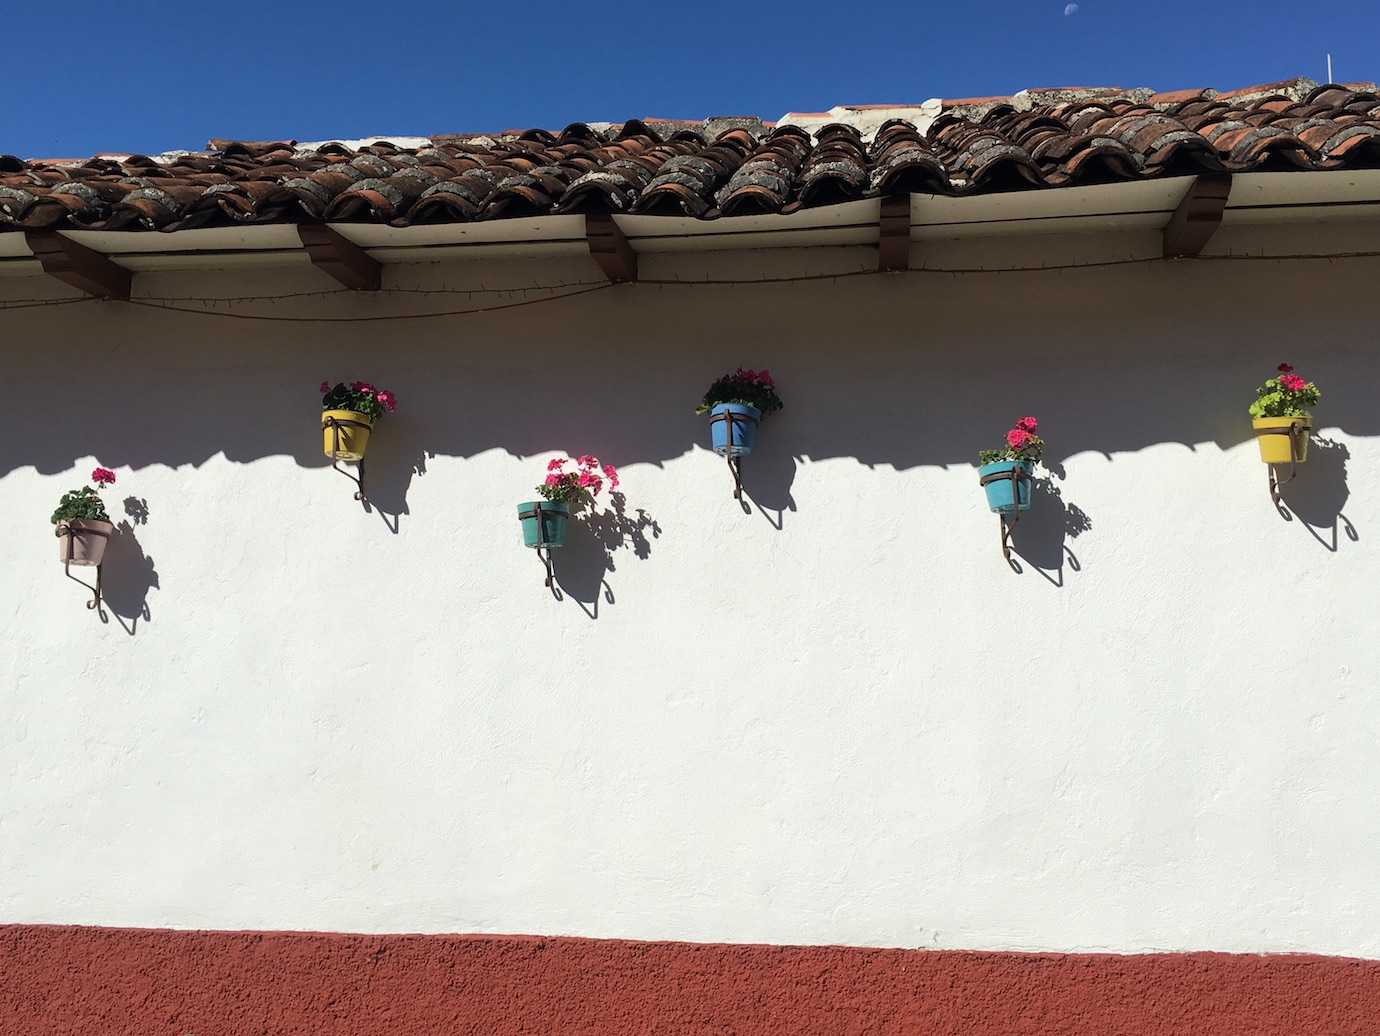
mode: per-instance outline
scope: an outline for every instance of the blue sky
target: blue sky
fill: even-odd
[[[0,152],[30,157],[84,156],[100,150],[146,152],[203,147],[209,137],[303,140],[385,134],[481,131],[644,116],[699,118],[711,114],[755,114],[771,120],[789,110],[822,110],[841,103],[918,102],[930,97],[1005,94],[1030,86],[1101,85],[1228,88],[1305,74],[1322,81],[1329,50],[1339,80],[1380,79],[1380,3],[1336,0],[1325,5],[1264,2],[1211,3],[1079,0],[1077,13],[1065,15],[1066,0],[850,4],[813,0],[792,3],[713,0],[671,5],[619,0],[471,4],[460,0],[384,4],[371,0],[273,6],[70,0],[46,31],[31,25],[27,46],[7,49],[0,111]]]

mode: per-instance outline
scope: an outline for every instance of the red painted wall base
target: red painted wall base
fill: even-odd
[[[1380,962],[1296,955],[1247,956],[1209,953],[1119,956],[626,942],[567,938],[207,932],[18,925],[0,927],[0,1036],[82,1033],[104,1036],[278,1036],[375,1036],[553,1034],[564,1036],[637,1034],[963,1034],[1179,1034],[1374,1034],[1380,1031]]]

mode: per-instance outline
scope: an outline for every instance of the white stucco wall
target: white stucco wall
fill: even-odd
[[[1380,956],[1379,648],[1375,634],[1380,445],[1373,261],[1132,267],[1038,275],[867,278],[776,287],[622,287],[567,302],[463,319],[322,326],[224,320],[97,304],[0,314],[7,418],[0,440],[0,921],[233,928],[564,933],[622,937],[993,948],[1298,950]],[[560,561],[565,600],[553,600],[513,515],[555,451],[592,452],[622,467],[629,512],[646,511],[644,557],[578,540]],[[1006,567],[970,461],[1019,415],[1040,417],[1063,494],[1091,526],[1067,536],[1064,506],[1045,497],[1020,533],[1021,574]],[[48,513],[99,462],[117,469],[113,516],[132,495],[148,513],[112,549],[104,626],[57,564]],[[1292,521],[1274,511],[1244,410],[1255,384],[1286,357],[1325,389],[1313,458],[1288,493]],[[772,368],[787,403],[744,468],[754,513],[739,511],[693,404],[715,374],[738,363]],[[369,447],[375,510],[366,514],[319,452],[316,383],[355,376],[394,388],[402,404]],[[588,260],[389,270],[390,284],[429,288],[596,279]],[[143,275],[142,294],[235,296],[331,287],[312,270],[217,276]],[[643,275],[781,274],[827,261],[806,254],[644,259]],[[240,311],[336,314],[454,308],[480,300],[415,296],[236,305]],[[61,290],[17,278],[0,284],[7,299]]]

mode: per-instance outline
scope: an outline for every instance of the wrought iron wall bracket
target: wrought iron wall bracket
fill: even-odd
[[[64,563],[64,571],[66,576],[91,591],[93,599],[86,601],[86,609],[91,610],[97,610],[104,619],[104,613],[101,607],[103,598],[102,581],[102,573],[103,565],[96,565],[96,577],[94,586],[72,575],[70,571],[70,560]]]
[[[1273,464],[1267,464],[1269,494],[1273,503],[1278,510],[1283,507],[1281,488],[1296,479],[1298,462],[1301,455],[1302,443],[1308,435],[1308,430],[1301,422],[1295,421],[1286,428],[1270,429],[1256,429],[1257,437],[1271,435],[1288,435],[1290,442],[1290,472],[1287,478],[1280,480]]]
[[[333,461],[332,468],[356,483],[358,488],[354,495],[354,499],[363,503],[367,503],[367,494],[365,488],[365,462],[363,458],[357,463],[358,475],[356,475],[341,467],[339,461]]]
[[[545,571],[545,580],[544,585],[552,590],[553,596],[560,598],[554,584],[554,571],[551,553],[551,546],[546,539],[543,515],[546,510],[540,502],[536,502],[531,510],[519,511],[519,520],[525,520],[531,518],[535,519],[537,532],[537,542],[533,545],[539,558],[543,563]],[[549,513],[564,513],[553,510]]]
[[[103,621],[107,620],[105,613],[101,606],[103,598],[102,579],[103,564],[95,565],[96,573],[95,585],[86,582],[71,574],[70,570],[73,557],[76,533],[64,522],[59,525],[56,530],[59,537],[63,534],[63,528],[67,527],[67,555],[64,561],[64,572],[67,578],[80,584],[92,592],[92,599],[86,602],[86,609],[91,610],[96,610]]]
[[[356,483],[357,489],[353,498],[362,503],[368,502],[365,486],[365,460],[362,456],[357,463],[358,476],[340,467],[340,427],[354,427],[372,431],[371,425],[360,422],[332,417],[324,417],[323,425],[332,431],[332,468]]]
[[[1296,464],[1291,463],[1291,470],[1289,476],[1283,480],[1279,480],[1272,464],[1268,468],[1269,472],[1268,479],[1269,492],[1273,503],[1278,508],[1283,506],[1282,487],[1290,482],[1295,478],[1297,473]]]
[[[747,514],[751,514],[751,507],[743,497],[742,472],[742,456],[734,453],[735,445],[735,426],[736,422],[748,423],[748,419],[730,411],[711,416],[710,425],[722,422],[727,424],[726,446],[724,455],[733,480],[734,489],[733,496]]]
[[[1011,538],[1014,522],[1008,525],[1005,515],[999,514],[1000,532],[1000,549],[1003,557],[1009,565],[1011,561]]]
[[[1005,513],[998,510],[1000,538],[999,543],[1002,556],[1008,564],[1012,564],[1011,551],[1011,539],[1015,525],[1020,519],[1020,499],[1019,494],[1020,468],[1013,468],[1009,471],[994,473],[980,478],[980,485],[984,487],[992,483],[1009,480],[1011,482],[1012,518],[1009,523]]]
[[[743,507],[746,513],[751,509],[743,499],[742,494],[741,456],[725,456],[734,484],[733,496]]]

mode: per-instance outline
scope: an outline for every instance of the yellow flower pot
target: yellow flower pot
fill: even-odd
[[[1277,417],[1255,418],[1251,421],[1256,434],[1262,461],[1271,464],[1282,465],[1292,463],[1302,463],[1306,460],[1309,437],[1312,425],[1311,416],[1297,417]],[[1290,430],[1296,424],[1301,430],[1291,436]]]
[[[323,447],[325,455],[333,460],[360,461],[364,456],[372,427],[372,420],[363,414],[346,410],[327,410],[322,413]]]

